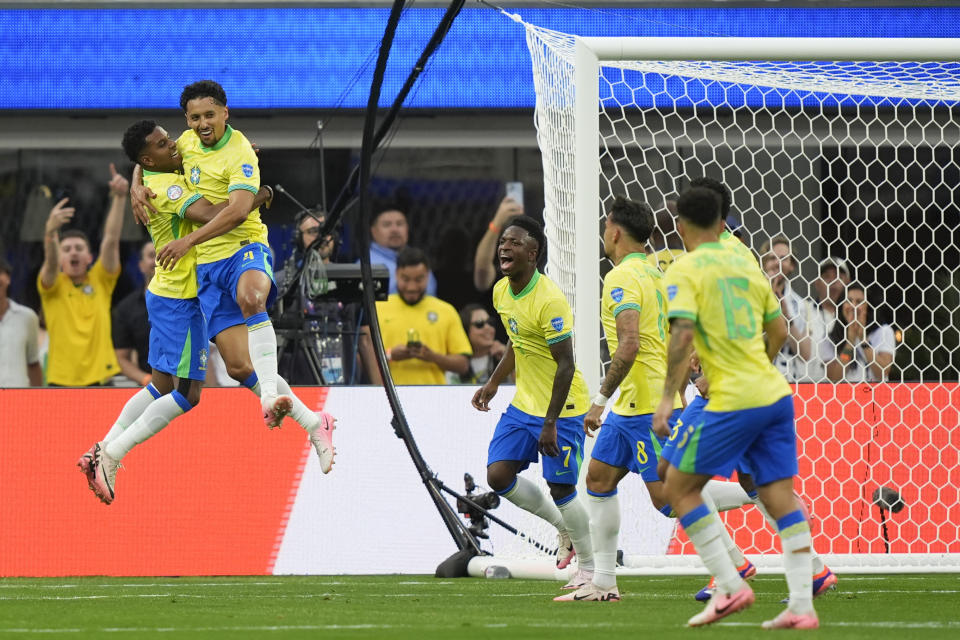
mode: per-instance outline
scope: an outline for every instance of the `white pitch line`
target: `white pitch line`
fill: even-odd
[[[949,621],[945,622],[914,622],[892,621],[836,621],[828,618],[827,620],[821,620],[821,628],[842,627],[897,629],[960,629],[960,622]],[[760,627],[759,623],[737,622],[718,622],[716,626],[739,627]]]

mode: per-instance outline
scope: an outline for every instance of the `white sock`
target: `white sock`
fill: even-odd
[[[293,409],[290,415],[296,422],[309,432],[315,428],[320,424],[320,420],[316,413],[308,408],[292,391],[289,385],[283,378],[277,375],[277,389],[279,393],[290,396],[293,400]]]
[[[146,411],[129,427],[108,443],[105,450],[109,456],[119,461],[135,446],[145,441],[160,431],[175,418],[185,412],[184,406],[191,407],[186,399],[177,391],[173,391],[150,404]]]
[[[593,584],[602,589],[611,589],[616,586],[616,560],[618,539],[621,517],[618,495],[599,496],[588,493],[588,499],[590,518],[590,530],[594,553],[594,571]]]
[[[588,513],[578,496],[576,490],[570,497],[564,498],[565,502],[557,506],[563,518],[564,526],[569,534],[578,558],[578,570],[591,573],[594,571],[594,564],[593,547],[590,534],[590,521]]]
[[[776,532],[778,528],[776,521],[769,513],[758,496],[750,499],[753,503],[760,511],[771,528]],[[813,547],[811,542],[811,547],[812,575],[818,575],[826,568],[824,563]]]
[[[745,557],[740,549],[735,543],[729,533],[724,523],[717,518],[720,524],[721,538],[730,558],[738,569],[744,565],[746,561]],[[707,483],[701,493],[701,496],[708,509],[712,512],[717,513],[717,508],[712,493],[707,490],[712,480]],[[716,484],[734,484],[717,482]]]
[[[718,512],[721,512],[741,507],[741,506],[752,503],[751,499],[738,482],[710,480],[704,486],[701,494],[709,494],[713,504],[713,509]]]
[[[261,396],[271,398],[277,396],[277,347],[276,336],[268,316],[264,313],[253,316],[247,319],[248,331],[248,344],[250,356],[260,384]]]
[[[802,511],[798,510],[780,519],[778,531],[782,541],[785,575],[789,591],[789,610],[797,614],[805,614],[813,611],[812,598],[812,567],[811,554],[806,551],[798,551],[798,549],[810,548],[811,540],[809,525]]]
[[[152,383],[137,391],[126,403],[121,411],[114,424],[104,438],[103,441],[108,443],[115,438],[138,419],[152,402],[161,396]]]
[[[518,476],[514,485],[509,491],[501,496],[517,506],[544,519],[559,530],[565,529],[563,522],[563,517],[557,507],[534,482]]]
[[[693,543],[701,559],[708,570],[715,578],[718,589],[727,594],[731,594],[739,590],[744,584],[722,541],[722,525],[716,513],[709,510],[706,505],[701,505],[680,518],[681,523],[687,535]]]

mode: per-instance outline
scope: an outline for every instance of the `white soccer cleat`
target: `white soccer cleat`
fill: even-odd
[[[571,562],[576,554],[574,547],[568,532],[564,531],[558,532],[557,546],[556,567],[559,569],[565,569]]]
[[[593,571],[578,570],[570,580],[570,581],[563,586],[560,590],[576,590],[589,585],[592,583],[593,575]]]
[[[591,582],[574,591],[554,598],[553,600],[558,602],[575,601],[619,602],[621,599],[617,586],[614,586],[610,589],[602,589],[598,587]]]
[[[291,397],[287,395],[281,395],[273,397],[264,397],[261,402],[264,422],[267,427],[271,429],[281,426],[283,419],[293,410],[293,401]]]
[[[314,447],[319,458],[321,471],[325,474],[329,473],[334,463],[335,449],[332,440],[332,433],[336,426],[336,419],[330,414],[326,412],[316,412],[321,422],[312,431],[308,432],[310,442]]]
[[[767,630],[778,629],[816,629],[820,626],[817,614],[813,611],[806,614],[796,614],[787,609],[782,612],[775,618],[762,623],[762,628]]]
[[[91,484],[92,488],[99,499],[107,505],[111,504],[115,496],[115,480],[117,471],[121,464],[105,452],[105,443],[101,442],[95,445],[93,467],[94,478]]]

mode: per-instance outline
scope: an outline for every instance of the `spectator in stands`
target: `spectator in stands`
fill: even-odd
[[[506,345],[496,339],[495,327],[497,320],[489,314],[483,306],[472,302],[463,307],[460,312],[460,318],[464,329],[469,339],[472,350],[468,371],[462,375],[458,375],[451,372],[446,375],[449,383],[456,384],[482,384],[486,382],[506,352]]]
[[[94,262],[88,238],[79,230],[59,231],[73,216],[75,211],[64,197],[51,210],[44,230],[44,261],[38,276],[37,283],[49,337],[47,376],[48,383],[57,386],[81,386],[102,385],[120,371],[111,338],[110,306],[112,293],[120,273],[119,242],[129,181],[119,174],[111,162],[110,204],[104,225],[98,258]]]
[[[445,372],[449,371],[459,376],[467,375],[471,347],[456,310],[449,304],[427,293],[429,268],[426,256],[420,249],[406,247],[397,254],[397,281],[398,293],[391,295],[387,301],[377,303],[380,328],[392,375],[396,384],[415,385],[446,384]]]
[[[398,252],[407,246],[409,235],[409,228],[405,213],[393,208],[388,208],[378,213],[374,218],[371,225],[371,231],[372,241],[370,251],[371,264],[382,264],[387,266],[390,276],[389,294],[397,294],[397,280],[396,273]],[[430,273],[426,293],[435,297],[437,290],[437,283],[432,273]]]
[[[382,384],[370,333],[369,319],[364,316],[362,305],[355,303],[344,304],[334,299],[324,300],[302,300],[299,287],[293,278],[304,263],[306,250],[317,240],[327,214],[318,207],[308,212],[301,212],[295,217],[294,252],[277,274],[276,280],[284,294],[273,311],[275,316],[281,307],[285,316],[306,312],[307,318],[302,330],[319,333],[319,349],[321,358],[340,358],[341,380],[324,380],[326,384],[338,383],[352,384],[361,381],[356,364],[357,356],[368,381],[373,384]],[[279,372],[290,384],[317,384],[316,380],[298,343],[284,329],[280,337]],[[314,248],[324,264],[329,264],[336,249],[336,241],[333,235],[328,235]],[[340,349],[338,354],[324,352],[327,339],[339,336]]]
[[[491,289],[498,275],[497,268],[495,264],[495,252],[500,234],[506,221],[515,216],[524,214],[523,206],[512,198],[506,197],[501,202],[476,249],[474,260],[474,285],[477,291],[487,291]]]
[[[825,345],[822,356],[827,365],[827,377],[834,382],[881,382],[886,381],[893,362],[896,346],[895,332],[890,325],[875,323],[864,289],[861,285],[854,283],[847,286],[845,299],[840,307],[840,313],[829,334],[829,344]]]
[[[808,377],[814,382],[827,382],[826,364],[833,359],[832,351],[833,346],[828,337],[837,319],[839,305],[845,294],[845,289],[851,280],[851,274],[845,261],[837,258],[827,257],[819,263],[819,277],[813,282],[814,308],[808,319],[808,332],[811,342],[811,360],[808,369]],[[830,354],[826,360],[821,357],[824,353]]]
[[[150,327],[146,308],[145,291],[154,275],[156,264],[156,252],[152,241],[147,241],[141,247],[138,267],[144,279],[142,286],[128,295],[115,306],[112,315],[112,337],[114,349],[122,375],[140,386],[147,386],[153,377],[148,373],[149,337]]]
[[[12,268],[4,258],[0,255],[0,388],[42,386],[42,371],[38,351],[38,336],[39,322],[36,313],[32,310],[11,300],[7,295],[12,275]]]
[[[812,346],[806,326],[810,309],[808,304],[789,289],[789,282],[785,272],[788,268],[779,256],[769,251],[762,259],[762,267],[780,304],[782,314],[787,322],[788,330],[787,338],[774,363],[789,382],[806,381],[808,376],[808,363],[811,358]]]

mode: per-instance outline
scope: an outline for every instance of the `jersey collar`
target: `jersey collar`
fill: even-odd
[[[641,252],[635,252],[625,255],[621,260],[619,264],[622,264],[628,261],[633,259],[646,260],[645,254]]]
[[[200,147],[204,153],[215,151],[217,151],[224,147],[228,142],[232,134],[233,130],[231,126],[227,124],[224,134],[218,142],[214,146],[210,147],[203,146],[201,142]]]
[[[724,246],[719,242],[705,242],[707,243],[702,243],[698,246],[696,250],[700,250],[701,248],[714,249],[724,249]]]
[[[719,234],[719,239],[725,239],[732,236],[731,232],[725,229]]]
[[[520,299],[532,291],[539,279],[540,275],[539,269],[538,271],[536,268],[529,282],[519,294],[514,294],[508,279],[507,287],[508,291],[513,299]]]

